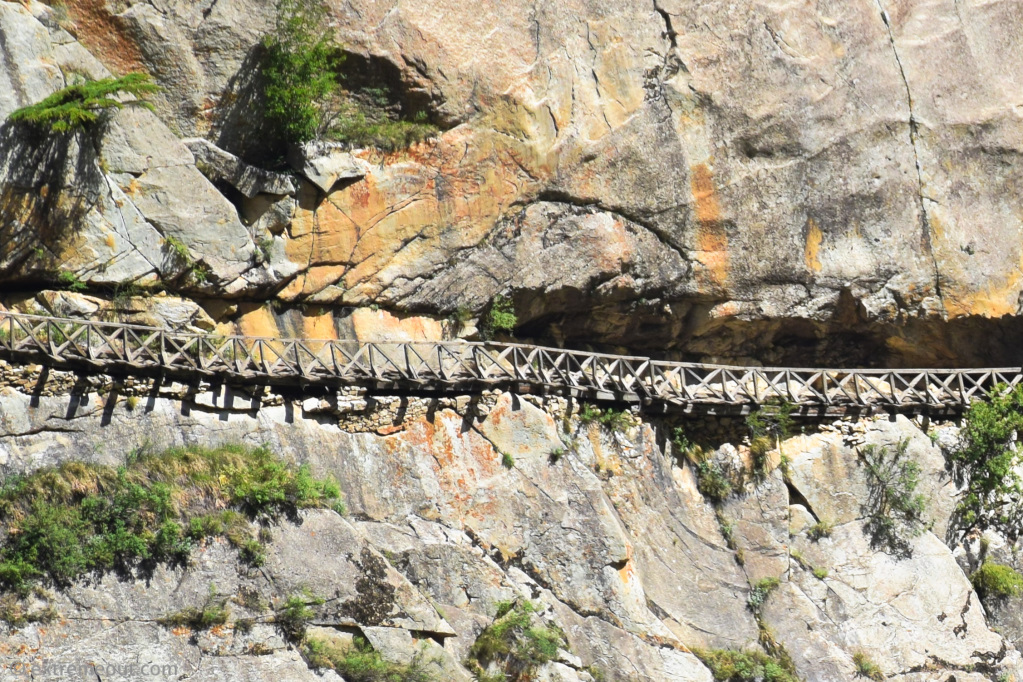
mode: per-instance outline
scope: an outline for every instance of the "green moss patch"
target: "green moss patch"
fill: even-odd
[[[985,561],[970,577],[971,583],[982,600],[1002,600],[1023,594],[1023,575],[1008,566],[989,561]]]

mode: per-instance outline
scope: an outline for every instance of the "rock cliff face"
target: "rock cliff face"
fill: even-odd
[[[855,678],[854,654],[864,653],[892,680],[1018,680],[1023,668],[1017,649],[1021,633],[1009,612],[998,635],[963,571],[972,571],[965,547],[952,551],[942,543],[954,496],[940,452],[918,425],[902,417],[838,425],[789,440],[768,457],[770,471],[715,508],[698,490],[692,465],[674,456],[665,425],[633,418],[620,432],[579,420],[577,404],[505,393],[443,400],[373,397],[298,401],[271,393],[255,398],[220,388],[75,383],[71,375],[5,368],[0,400],[0,465],[5,476],[72,459],[118,465],[130,450],[187,444],[260,443],[338,479],[349,514],[318,510],[272,526],[265,566],[245,569],[225,542],[206,543],[188,568],[159,568],[147,579],[108,575],[39,597],[61,614],[55,623],[5,628],[1,658],[10,667],[49,660],[148,661],[176,666],[191,679],[311,679],[316,677],[269,619],[265,607],[306,588],[327,600],[316,608],[311,627],[332,636],[363,635],[388,656],[400,659],[422,649],[444,679],[471,679],[460,663],[500,602],[518,597],[538,600],[566,633],[571,650],[545,669],[546,680],[711,680],[711,673],[691,651],[757,647],[768,636],[787,653],[802,680],[846,680]],[[864,444],[893,445],[904,440],[920,469],[931,529],[912,541],[910,558],[893,557],[871,544],[864,525],[868,486],[860,451]],[[228,624],[205,632],[164,626],[156,621],[185,606],[202,607],[212,591],[231,600]],[[777,578],[780,585],[758,602],[753,596],[764,578]],[[811,524],[819,520],[832,523],[831,536],[812,539]],[[725,444],[715,457],[747,457],[748,449]]]
[[[0,2],[0,306],[21,311],[254,335],[416,340],[474,336],[495,296],[514,302],[517,339],[750,364],[1019,365],[1023,290],[1023,1],[863,0],[739,3],[674,0],[535,3],[432,0],[326,2],[330,32],[344,48],[349,81],[378,89],[439,127],[438,136],[395,152],[320,142],[276,154],[261,110],[261,42],[278,11],[270,0],[68,0]],[[767,651],[808,682],[854,679],[871,668],[902,682],[1023,679],[1021,597],[982,603],[968,578],[987,557],[1021,569],[1017,543],[996,535],[958,539],[947,532],[957,497],[940,450],[919,422],[900,417],[817,425],[770,451],[758,476],[738,421],[719,420],[711,461],[733,476],[734,493],[715,501],[671,438],[675,422],[631,415],[615,430],[581,416],[583,406],[560,399],[493,393],[442,399],[341,393],[306,395],[80,376],[0,363],[0,477],[76,460],[116,465],[139,448],[228,443],[261,444],[340,482],[349,512],[308,511],[269,528],[264,566],[246,566],[228,541],[203,542],[187,566],[158,566],[152,574],[98,575],[61,589],[0,598],[0,678],[57,675],[43,662],[86,661],[115,666],[102,679],[137,679],[117,666],[155,662],[190,680],[341,679],[315,667],[273,617],[291,595],[308,595],[311,633],[333,642],[362,637],[388,660],[406,663],[418,653],[438,680],[469,680],[468,651],[510,600],[532,600],[568,642],[538,673],[543,681],[711,681],[715,651]],[[125,106],[81,133],[44,134],[5,118],[78,79],[148,72],[162,86],[153,111]],[[877,544],[871,534],[865,447],[903,444],[921,470],[927,526],[900,556]],[[230,606],[226,623],[207,629],[162,625],[170,611],[206,605],[213,594]],[[11,609],[54,615],[53,623],[21,623]],[[930,430],[938,444],[955,437],[955,425]]]
[[[460,308],[478,314],[497,292],[514,296],[522,335],[555,342],[678,351],[691,357],[804,363],[1013,364],[1023,330],[1018,321],[1023,131],[1020,108],[1023,7],[1019,2],[842,2],[798,8],[786,3],[626,2],[479,5],[430,0],[392,5],[369,2],[328,3],[331,29],[348,54],[350,76],[394,92],[408,110],[424,112],[445,130],[435,139],[400,152],[330,152],[318,162],[297,163],[295,183],[267,175],[259,90],[260,37],[274,24],[273,3],[226,0],[202,3],[76,0],[60,5],[0,4],[0,116],[45,96],[78,74],[147,70],[163,87],[155,113],[123,111],[90,135],[38,140],[7,124],[0,139],[0,278],[12,285],[34,287],[69,269],[95,289],[125,281],[164,285],[180,295],[210,301],[217,322],[237,325],[245,312],[230,301],[314,303],[338,319],[365,305],[441,319]],[[188,248],[183,258],[166,246],[171,237]]]

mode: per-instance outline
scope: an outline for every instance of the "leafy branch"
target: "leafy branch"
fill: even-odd
[[[9,118],[12,122],[24,122],[57,133],[69,132],[81,129],[95,122],[108,109],[122,109],[126,105],[139,106],[153,111],[153,105],[143,98],[160,90],[148,74],[135,72],[118,78],[108,78],[71,85],[56,92],[39,102],[14,111]],[[114,97],[134,96],[134,100],[123,101]]]

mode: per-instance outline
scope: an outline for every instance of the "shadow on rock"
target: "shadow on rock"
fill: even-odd
[[[32,125],[8,122],[0,126],[0,217],[0,275],[9,275],[30,257],[40,257],[36,249],[43,247],[55,253],[63,241],[80,226],[82,219],[97,202],[106,188],[106,181],[100,165],[96,141],[103,131],[101,126],[90,130],[62,133],[45,132]]]

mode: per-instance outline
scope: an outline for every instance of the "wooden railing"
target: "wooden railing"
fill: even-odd
[[[1020,368],[940,370],[813,369],[741,367],[662,361],[642,357],[612,355],[525,345],[455,341],[399,343],[265,338],[176,331],[101,321],[45,317],[0,311],[0,357],[15,362],[33,362],[57,368],[81,369],[112,374],[168,374],[239,382],[281,384],[360,385],[387,389],[471,392],[494,385],[603,400],[638,401],[668,409],[698,406],[754,406],[783,401],[810,408],[961,408],[999,384],[1016,385],[1022,378]]]

